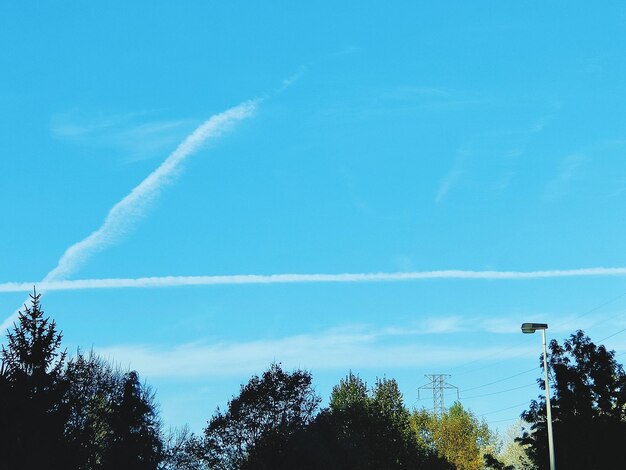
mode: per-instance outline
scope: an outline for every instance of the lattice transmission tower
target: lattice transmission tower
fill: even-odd
[[[433,411],[437,416],[442,416],[445,411],[444,398],[445,389],[455,389],[457,393],[457,399],[459,399],[459,388],[446,382],[451,375],[445,374],[426,374],[425,377],[429,379],[431,383],[418,387],[418,400],[421,399],[419,390],[428,389],[432,390],[433,402]]]

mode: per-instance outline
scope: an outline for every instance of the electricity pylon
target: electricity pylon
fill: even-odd
[[[429,379],[431,383],[418,387],[418,401],[420,398],[420,390],[425,389],[431,389],[433,397],[433,413],[441,417],[445,411],[444,398],[444,393],[446,389],[456,389],[457,393],[457,399],[459,399],[459,391],[457,386],[447,383],[447,379],[452,375],[444,374],[426,374],[425,377]]]

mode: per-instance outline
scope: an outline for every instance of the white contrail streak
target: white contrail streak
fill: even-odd
[[[626,267],[607,268],[599,267],[563,270],[521,271],[488,271],[448,270],[384,273],[296,274],[200,276],[178,276],[94,279],[45,281],[39,283],[27,282],[9,282],[0,284],[0,292],[22,292],[30,290],[34,284],[39,289],[50,291],[57,290],[105,289],[116,288],[149,288],[212,285],[267,284],[308,283],[346,283],[379,282],[444,279],[509,280],[526,280],[552,278],[606,276],[626,276]]]
[[[218,137],[231,128],[235,123],[252,115],[256,107],[257,101],[248,101],[219,114],[213,116],[203,123],[193,132],[164,160],[162,164],[147,177],[126,196],[110,209],[102,225],[96,230],[82,240],[69,247],[61,257],[56,267],[47,274],[41,284],[65,278],[73,272],[93,254],[114,243],[142,216],[147,206],[158,194],[161,189],[170,182],[184,160],[200,148],[207,140]]]
[[[111,208],[101,226],[82,240],[69,247],[58,261],[57,266],[48,273],[41,282],[30,283],[31,287],[20,291],[30,291],[35,284],[40,291],[51,290],[46,287],[66,278],[74,272],[92,255],[118,241],[143,215],[147,207],[155,198],[163,187],[172,181],[185,159],[194,153],[209,140],[219,137],[229,130],[238,122],[251,116],[256,110],[259,100],[250,100],[242,103],[221,113],[214,115],[204,122],[182,141],[176,149],[150,174],[127,195]],[[0,331],[6,330],[17,317],[15,312],[0,325]]]

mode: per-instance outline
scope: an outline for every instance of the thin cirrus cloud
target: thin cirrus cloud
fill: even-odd
[[[498,351],[498,359],[527,356],[535,350],[525,345],[503,350],[491,347],[469,348],[442,346],[417,342],[408,337],[406,341],[388,340],[399,335],[408,335],[402,328],[387,328],[380,330],[370,330],[359,327],[347,328],[332,329],[316,334],[303,334],[274,339],[258,340],[244,342],[218,343],[195,342],[164,348],[151,345],[125,345],[97,348],[97,352],[104,357],[112,357],[123,365],[142,370],[145,375],[152,378],[187,378],[233,376],[258,372],[274,361],[279,361],[287,367],[301,367],[318,370],[322,369],[373,368],[432,366],[434,357],[439,365],[457,363],[460,356],[467,360],[482,359]],[[413,329],[412,335],[427,334],[420,329]],[[441,329],[439,333],[447,333]]]
[[[626,276],[626,267],[615,267],[609,268],[601,267],[558,270],[522,271],[497,271],[447,270],[400,272],[351,273],[329,274],[282,274],[260,275],[252,274],[236,275],[176,276],[65,280],[60,277],[67,275],[78,264],[94,250],[101,249],[101,245],[93,245],[99,238],[88,238],[68,249],[73,250],[62,262],[41,282],[6,282],[0,284],[0,292],[21,292],[31,289],[34,284],[40,289],[45,291],[124,288],[155,288],[193,286],[262,284],[319,283],[348,283],[409,281],[447,279],[453,280],[532,280],[552,278]]]
[[[55,267],[47,274],[41,282],[30,283],[31,287],[36,284],[40,290],[53,290],[46,287],[53,287],[54,283],[67,278],[96,253],[120,241],[123,236],[131,230],[163,188],[172,182],[181,169],[183,162],[209,140],[218,138],[239,122],[254,115],[260,99],[244,102],[221,113],[214,115],[205,121],[183,140],[173,152],[148,176],[110,209],[101,226],[83,239],[69,247],[61,257]],[[1,331],[10,326],[17,316],[17,311],[0,325]],[[24,291],[29,289],[18,289]]]
[[[132,161],[150,158],[160,155],[162,151],[174,145],[194,127],[194,122],[188,119],[168,120],[144,120],[153,112],[140,112],[105,116],[97,114],[96,115],[74,111],[55,116],[52,120],[51,133],[55,138],[85,146],[95,146],[108,149],[108,153],[112,150],[124,155],[124,161]]]
[[[572,183],[582,177],[582,168],[587,161],[585,156],[577,154],[569,155],[562,160],[557,176],[547,183],[544,193],[544,199],[551,201],[556,200],[566,195]]]
[[[521,162],[520,158],[524,153],[532,137],[543,131],[553,116],[549,114],[538,118],[529,128],[518,130],[506,130],[487,132],[475,135],[459,148],[449,170],[440,181],[435,198],[435,203],[441,203],[452,190],[464,183],[468,186],[491,190],[502,191],[508,187],[516,174],[517,168]]]

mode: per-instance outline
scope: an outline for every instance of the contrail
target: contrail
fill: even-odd
[[[36,285],[40,289],[49,291],[58,290],[106,289],[117,288],[147,288],[216,285],[267,284],[310,283],[352,283],[406,281],[442,279],[493,280],[524,280],[575,277],[626,276],[626,267],[607,268],[598,267],[563,270],[517,271],[492,271],[446,270],[387,273],[383,272],[373,273],[309,274],[236,275],[180,276],[67,280],[45,280],[39,283],[27,282],[9,282],[0,284],[0,292],[24,292]]]
[[[238,122],[251,116],[255,111],[260,100],[252,100],[244,102],[221,113],[214,115],[204,122],[182,141],[176,149],[150,174],[127,195],[111,208],[101,226],[82,240],[69,247],[58,261],[57,266],[48,273],[41,282],[30,283],[30,287],[21,291],[30,291],[35,284],[40,291],[50,290],[46,286],[65,279],[79,268],[90,257],[99,251],[117,242],[144,214],[147,207],[155,198],[163,187],[172,181],[185,159],[194,153],[209,140],[219,137],[229,130]],[[8,328],[17,317],[17,311],[0,325],[0,332]]]
[[[142,216],[148,204],[153,201],[163,187],[170,182],[184,160],[196,151],[209,139],[219,137],[236,123],[252,115],[255,110],[257,101],[248,101],[221,113],[213,116],[204,122],[181,143],[163,162],[160,166],[149,175],[126,196],[110,209],[102,225],[96,230],[82,240],[69,247],[59,260],[57,266],[46,275],[41,284],[65,278],[73,272],[93,254],[114,243]]]

